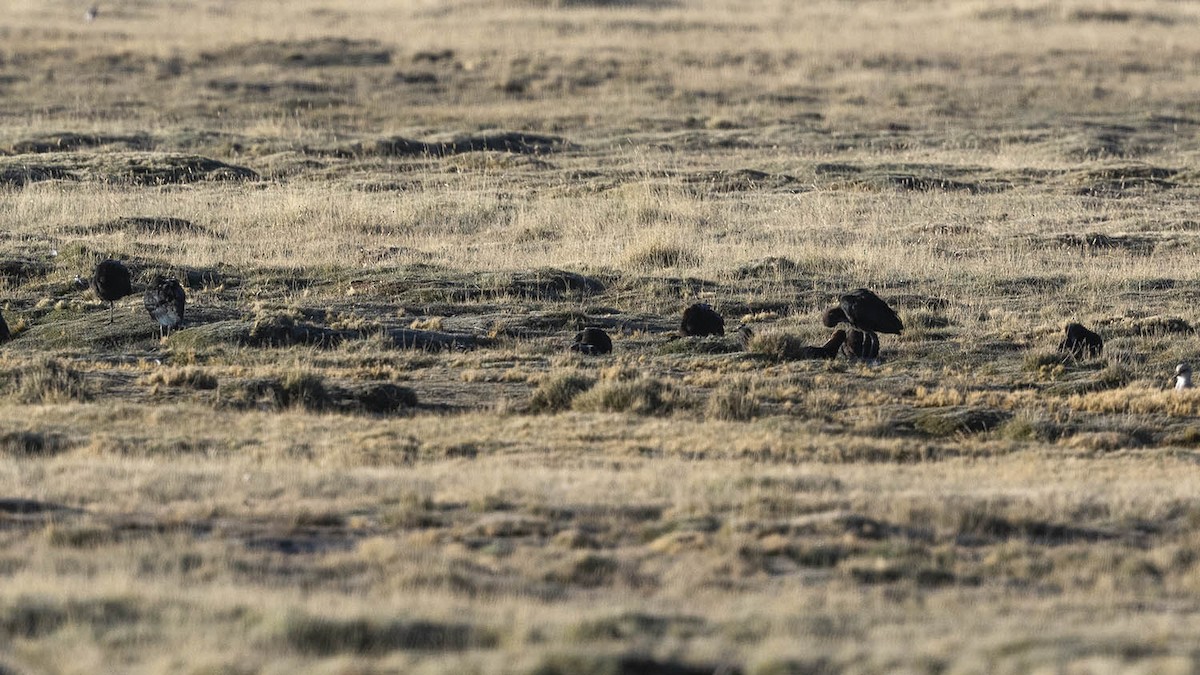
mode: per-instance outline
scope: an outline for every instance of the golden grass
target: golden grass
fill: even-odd
[[[200,2],[104,4],[91,24],[71,2],[16,3],[0,28],[0,308],[15,337],[0,357],[0,672],[746,673],[859,672],[1191,672],[1198,652],[1195,453],[1200,443],[1200,395],[1169,390],[1174,364],[1195,358],[1198,227],[1197,7],[1172,1],[963,2],[464,0],[442,3]],[[817,317],[842,291],[868,285],[896,306],[908,330],[882,339],[883,362],[788,360],[795,348],[828,339]],[[156,270],[176,274],[188,289],[187,325],[161,343],[136,296],[117,302],[115,317],[73,279],[109,255],[128,262],[138,287]],[[1102,359],[1067,361],[1054,350],[1066,321],[1082,321],[1106,337]],[[712,303],[726,318],[726,337],[675,338],[680,311],[696,300]],[[582,326],[602,326],[614,339],[613,355],[593,358],[566,349]],[[736,336],[739,322],[755,330],[747,351]]]

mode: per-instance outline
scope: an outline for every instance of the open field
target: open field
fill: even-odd
[[[1200,355],[1194,328],[1200,281],[1200,5],[1164,0],[969,1],[487,0],[335,2],[331,0],[125,0],[84,21],[85,3],[51,0],[8,6],[0,32],[0,296],[14,339],[0,347],[0,673],[219,673],[806,674],[836,672],[1195,672],[1200,663],[1200,393],[1170,391],[1174,364]],[[842,291],[869,286],[896,306],[908,330],[882,339],[883,362],[790,360],[787,347],[825,341],[819,315]],[[175,274],[188,290],[187,326],[161,342],[136,293],[109,309],[79,282],[105,256],[125,260],[139,290],[156,270]],[[1054,348],[1069,320],[1095,327],[1107,341],[1102,359],[1063,362]],[[726,316],[727,337],[672,339],[684,306],[708,301]],[[615,338],[612,356],[583,357],[566,348],[583,325],[602,326]],[[746,349],[732,333],[743,323],[756,333]]]

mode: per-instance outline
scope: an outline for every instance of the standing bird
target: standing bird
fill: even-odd
[[[1192,388],[1192,371],[1191,366],[1185,362],[1177,365],[1175,372],[1176,377],[1175,390],[1181,390]]]
[[[840,297],[838,306],[826,310],[823,316],[823,322],[826,327],[833,327],[840,323],[848,323],[854,328],[869,332],[900,334],[904,328],[903,324],[892,308],[869,289],[857,289]]]
[[[1099,357],[1103,349],[1103,340],[1098,334],[1077,323],[1068,323],[1065,328],[1065,338],[1058,346],[1059,352],[1077,359],[1082,359],[1086,357]]]
[[[99,262],[94,271],[90,284],[93,291],[100,299],[109,303],[110,307],[110,324],[113,323],[113,314],[115,301],[132,293],[130,274],[127,268],[119,261],[110,259]]]
[[[841,350],[847,357],[866,359],[877,359],[879,352],[879,338],[874,332],[852,329],[847,334],[846,341],[841,345]]]
[[[144,304],[151,317],[158,323],[160,330],[160,339],[169,333],[171,329],[176,328],[182,324],[185,306],[185,297],[183,289],[177,279],[156,274],[152,279],[144,294]]]
[[[695,303],[684,310],[679,333],[684,337],[691,336],[724,335],[724,320],[708,303]]]
[[[85,21],[90,22],[94,21],[99,15],[99,9],[97,5],[91,5],[85,12],[84,17]]]
[[[612,353],[612,341],[605,331],[596,327],[586,327],[575,336],[571,349],[587,355],[600,355]]]

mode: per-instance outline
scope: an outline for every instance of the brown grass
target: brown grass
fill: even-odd
[[[103,3],[93,23],[72,3],[15,3],[0,30],[0,308],[14,333],[0,364],[0,672],[752,673],[946,671],[1191,671],[1198,651],[1195,458],[1200,398],[1170,389],[1175,363],[1195,359],[1198,230],[1197,8],[1180,2],[935,3],[529,0],[429,3],[219,3]],[[890,301],[909,329],[882,339],[882,362],[789,360],[800,348],[829,338],[818,317],[844,291],[866,285]],[[139,290],[155,271],[176,275],[188,291],[186,325],[161,343],[136,293],[108,310],[75,280],[105,256],[124,259]],[[1068,320],[1084,322],[1106,338],[1102,359],[1067,361],[1054,349]],[[725,338],[675,338],[681,311],[706,301],[725,314]],[[602,326],[614,339],[614,354],[591,358],[566,349],[582,326]],[[735,337],[739,322],[755,329],[748,350]]]

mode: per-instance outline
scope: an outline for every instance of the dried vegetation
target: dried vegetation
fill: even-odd
[[[1175,363],[1197,358],[1200,161],[1200,8],[1170,0],[902,2],[667,0],[499,0],[410,2],[180,2],[102,4],[95,22],[70,2],[15,3],[0,27],[0,308],[14,336],[0,354],[0,672],[746,673],[903,672],[1191,672],[1198,664],[1200,394],[1169,390]],[[883,362],[804,358],[829,337],[818,317],[840,292],[865,285],[891,300],[909,329],[883,339]],[[78,279],[108,256],[125,260],[139,289],[157,271],[177,276],[188,294],[187,324],[162,341],[135,296],[118,302],[114,320]],[[723,312],[727,336],[676,338],[681,309],[700,300]],[[1107,340],[1102,358],[1068,359],[1054,349],[1068,320],[1087,324]],[[613,355],[593,358],[566,349],[582,326],[601,327],[613,337]]]

